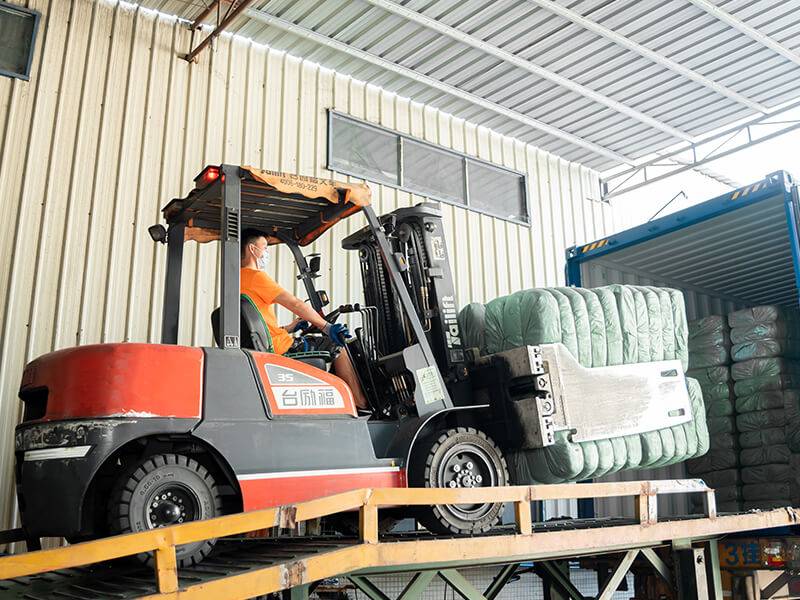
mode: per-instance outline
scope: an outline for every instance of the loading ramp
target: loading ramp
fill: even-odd
[[[319,582],[332,577],[345,577],[371,600],[389,599],[372,580],[376,575],[401,572],[414,574],[400,598],[418,598],[433,578],[439,576],[467,600],[494,599],[522,563],[533,564],[536,572],[565,597],[584,598],[556,566],[558,560],[620,553],[621,558],[597,598],[609,599],[636,560],[647,562],[658,575],[676,586],[681,598],[721,598],[715,540],[727,534],[797,525],[799,513],[790,508],[718,516],[713,491],[700,480],[670,480],[489,488],[433,489],[362,489],[292,505],[216,518],[52,549],[0,557],[0,598],[35,600],[77,598],[219,599],[250,598],[279,592],[293,600],[305,599]],[[515,524],[476,536],[434,536],[426,532],[379,534],[378,510],[390,507],[506,501],[514,506]],[[636,518],[574,519],[532,523],[530,502],[542,500],[634,496],[638,509]],[[301,523],[353,510],[360,512],[358,537],[318,536],[255,538],[246,534],[276,528],[293,530]],[[706,513],[698,516],[658,519],[657,496],[677,493],[701,494]],[[215,552],[203,562],[190,568],[178,568],[174,548],[182,543],[219,538]],[[487,590],[477,590],[459,573],[459,569],[496,564],[499,572]],[[156,563],[152,569],[119,559],[154,550]]]

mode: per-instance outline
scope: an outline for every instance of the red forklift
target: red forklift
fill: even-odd
[[[440,212],[434,203],[399,209],[379,218],[371,207],[369,187],[223,164],[204,168],[188,196],[170,201],[162,211],[166,224],[150,227],[151,238],[168,246],[161,344],[111,343],[65,349],[41,356],[25,367],[19,394],[25,412],[15,436],[17,491],[25,536],[33,545],[40,536],[62,536],[73,542],[296,502],[361,487],[480,487],[524,483],[510,480],[505,454],[554,444],[555,431],[567,428],[575,441],[605,435],[602,425],[619,428],[616,410],[625,410],[623,397],[608,415],[596,414],[590,427],[570,422],[566,405],[591,398],[590,390],[612,390],[618,368],[583,369],[560,344],[525,347],[485,357],[463,346],[457,319],[455,294]],[[312,307],[331,322],[346,314],[361,322],[346,346],[369,404],[369,414],[359,414],[347,385],[330,370],[331,356],[325,352],[273,354],[269,332],[254,304],[240,294],[240,233],[245,227],[263,231],[271,244],[284,244],[291,252]],[[216,347],[178,346],[183,246],[188,241],[219,243],[220,305],[211,316]],[[343,219],[361,213],[367,226],[343,240],[343,248],[358,253],[364,286],[364,304],[345,304],[326,314],[327,294],[315,287],[321,257],[307,258],[301,250]],[[664,425],[690,420],[689,399],[678,361],[644,364],[635,374],[625,365],[624,375],[661,383],[639,387],[654,391],[634,399],[637,411],[658,405]],[[499,523],[502,503],[421,507],[411,515],[433,532],[456,534],[483,533]],[[203,560],[214,544],[204,542],[179,548],[178,561],[183,567]],[[646,430],[653,425],[632,419],[623,434]]]

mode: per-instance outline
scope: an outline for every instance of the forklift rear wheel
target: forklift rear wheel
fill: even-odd
[[[109,506],[110,528],[113,533],[138,532],[191,521],[213,518],[221,514],[221,499],[214,480],[206,468],[195,460],[179,454],[159,454],[147,458],[120,477],[111,493]],[[217,540],[207,540],[176,547],[176,555],[179,566],[184,567],[199,563],[211,550]],[[152,566],[154,560],[153,553],[143,553],[136,558]]]
[[[439,488],[467,488],[505,486],[510,481],[506,461],[497,445],[484,432],[471,428],[458,427],[441,431],[426,452],[418,452],[411,476],[411,484],[416,487]],[[423,508],[418,517],[419,522],[429,530],[438,533],[480,533],[488,531],[500,521],[504,503],[482,503],[484,504],[438,505]]]

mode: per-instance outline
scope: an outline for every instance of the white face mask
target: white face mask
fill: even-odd
[[[256,261],[258,269],[266,272],[268,264],[269,258],[269,253],[266,247],[262,251],[261,255],[256,257]],[[254,244],[253,246],[257,248]]]

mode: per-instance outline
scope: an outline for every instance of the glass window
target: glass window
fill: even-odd
[[[528,214],[524,190],[524,179],[521,175],[468,159],[469,207],[504,219],[528,222]]]
[[[398,136],[379,129],[332,114],[331,167],[335,170],[383,183],[398,185]]]
[[[403,139],[403,187],[417,193],[435,198],[460,204],[465,204],[464,165],[464,158],[454,153],[408,139]]]
[[[460,153],[375,126],[331,111],[329,115],[330,132],[328,166],[330,170],[386,184],[436,200],[461,205],[498,218],[526,223],[530,223],[523,175],[507,169],[472,159]]]
[[[0,74],[25,79],[29,78],[30,68],[39,13],[20,7],[0,2]]]

